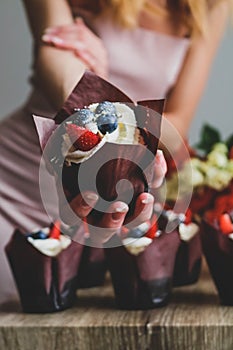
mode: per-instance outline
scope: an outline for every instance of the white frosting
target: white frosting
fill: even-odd
[[[57,256],[60,252],[68,247],[71,243],[71,239],[67,236],[61,235],[58,240],[53,238],[43,239],[34,239],[31,237],[27,238],[30,243],[43,254],[48,256],[53,257]]]
[[[67,133],[66,135],[63,135],[62,152],[63,156],[65,156],[65,159],[68,165],[72,162],[77,164],[82,162],[88,159],[93,155],[104,145],[106,141],[105,137],[94,147],[91,150],[87,151],[76,150],[72,150],[72,143]]]
[[[150,238],[146,237],[142,237],[138,239],[132,238],[125,238],[122,242],[124,246],[131,254],[136,255],[140,254],[142,252],[151,244],[153,240]]]
[[[71,162],[78,164],[88,159],[96,153],[106,142],[120,144],[139,144],[139,130],[137,129],[137,125],[135,115],[133,110],[125,104],[116,102],[112,104],[114,104],[116,108],[118,120],[118,128],[111,133],[107,133],[104,135],[102,135],[99,130],[99,134],[102,140],[94,147],[88,151],[84,151],[76,150],[72,149],[72,142],[67,134],[63,135],[62,153],[69,166]],[[95,122],[90,125],[88,123],[85,127],[90,130],[96,133],[97,131]],[[91,104],[88,108],[94,112],[98,104]]]
[[[233,240],[233,233],[232,233],[227,236],[232,240]]]
[[[50,228],[49,227],[45,227],[41,229],[42,228],[37,227],[39,228],[35,228],[30,232],[33,233],[37,233],[39,231],[43,231],[44,234],[48,236],[50,232]]]
[[[195,223],[192,222],[188,224],[181,223],[179,226],[179,232],[181,240],[186,241],[186,242],[189,241],[197,234],[199,230],[199,226]]]

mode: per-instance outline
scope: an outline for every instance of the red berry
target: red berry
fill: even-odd
[[[185,214],[185,222],[184,222],[186,225],[192,222],[192,212],[190,208],[188,208]]]
[[[156,237],[156,233],[158,229],[157,220],[156,214],[155,216],[154,214],[151,220],[151,225],[150,229],[146,232],[145,237],[147,237],[153,239]]]
[[[61,231],[60,230],[60,226],[61,226],[59,221],[56,221],[52,226],[50,230],[49,237],[49,238],[58,239],[60,238]]]
[[[71,140],[76,148],[77,149],[83,151],[88,151],[90,150],[98,144],[100,140],[100,138],[99,134],[96,134],[91,131],[86,129],[82,127],[80,127],[74,124],[69,124],[66,126],[66,130]]]
[[[222,232],[222,233],[227,235],[231,233],[233,233],[233,224],[231,220],[230,215],[227,213],[222,214],[219,218],[219,225]]]
[[[233,197],[231,193],[227,193],[229,194],[222,195],[217,198],[216,197],[215,206],[215,210],[218,214],[219,215],[223,213],[228,211],[229,209],[233,207]]]

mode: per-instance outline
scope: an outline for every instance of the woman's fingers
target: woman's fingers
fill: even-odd
[[[126,215],[128,211],[128,205],[123,202],[118,201],[116,202],[115,202],[109,207],[108,212],[104,214],[100,222],[100,226],[106,228],[108,228],[116,230],[120,229],[124,221]]]
[[[154,172],[154,176],[151,184],[150,185],[151,188],[157,188],[162,185],[163,181],[167,171],[167,164],[163,154],[162,150],[157,150],[156,156],[155,157]]]
[[[75,213],[78,217],[83,218],[89,215],[89,214],[94,207],[96,203],[98,200],[98,196],[96,193],[88,191],[86,191],[76,196],[69,204],[71,208]]]
[[[86,192],[81,193],[74,198],[71,202],[60,203],[59,207],[60,215],[62,221],[69,225],[74,225],[78,223],[80,218],[81,219],[82,219],[88,216],[91,211],[94,207],[98,200],[98,196],[96,193],[88,191],[84,191]]]
[[[151,194],[147,193],[143,193],[138,196],[138,197],[136,201],[135,207],[133,215],[129,217],[126,221],[127,227],[132,228],[130,227],[135,227],[148,220],[151,218],[153,210],[154,198]]]
[[[49,45],[55,46],[56,48],[73,51],[77,57],[79,57],[87,67],[101,77],[106,79],[108,76],[108,62],[107,53],[103,44],[102,40],[93,33],[85,24],[81,18],[77,18],[74,23],[70,25],[51,28],[47,29],[42,37],[43,42]]]
[[[115,234],[119,232],[123,224],[124,220],[129,208],[125,203],[121,202],[115,202],[108,208],[108,212],[105,213],[101,219],[101,220],[95,223],[92,222],[90,226],[89,224],[90,237],[92,245],[97,247],[101,246],[106,242]]]

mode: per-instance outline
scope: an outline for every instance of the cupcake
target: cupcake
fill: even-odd
[[[202,252],[199,223],[199,217],[200,213],[203,209],[202,205],[199,205],[199,190],[197,196],[197,189],[193,185],[192,181],[193,181],[191,170],[192,159],[188,159],[180,168],[178,172],[173,172],[166,182],[167,188],[165,203],[166,210],[165,211],[165,216],[169,214],[171,209],[171,216],[177,216],[181,219],[177,224],[177,228],[181,242],[176,257],[173,280],[174,287],[177,287],[191,284],[197,282],[200,275],[201,268]]]
[[[182,159],[178,163],[178,171],[175,167],[173,163],[170,167],[170,172],[166,182],[167,190],[166,202],[175,207],[187,207],[192,217],[192,221],[187,224],[183,223],[179,227],[182,243],[179,249],[176,261],[174,277],[174,285],[180,285],[189,284],[197,280],[200,272],[201,254],[200,234],[197,224],[201,222],[204,215],[212,206],[218,196],[229,188],[233,178],[233,170],[232,151],[233,137],[231,136],[225,141],[223,141],[218,131],[209,125],[206,125],[202,128],[200,141],[195,149],[189,151],[190,155],[189,159]],[[190,235],[185,234],[189,232],[192,238],[186,239]]]
[[[25,234],[16,229],[5,249],[12,271],[19,293],[22,307],[24,312],[31,313],[43,313],[60,311],[68,308],[73,304],[76,294],[76,278],[79,265],[83,250],[83,245],[75,242],[68,236],[61,233],[59,222],[49,228],[46,228]],[[81,226],[76,235],[83,235],[83,229]]]
[[[178,227],[178,231],[180,236],[181,242],[180,246],[177,253],[176,258],[173,279],[173,286],[176,287],[193,284],[197,282],[201,272],[202,252],[201,240],[199,224],[194,221],[192,213],[190,209],[188,209],[185,215],[185,218],[180,223]]]
[[[106,247],[105,252],[114,288],[117,307],[121,309],[148,309],[163,306],[167,304],[171,295],[172,285],[172,279],[176,254],[180,244],[179,233],[175,227],[169,232],[160,230],[158,226],[158,221],[154,215],[151,222],[144,223],[137,227],[127,232],[122,233],[121,237],[116,235],[109,240]]]
[[[86,72],[81,80],[77,85],[53,123],[45,118],[34,118],[40,141],[49,168],[61,182],[66,199],[69,203],[78,193],[88,190],[97,192],[100,198],[92,215],[100,215],[105,211],[111,201],[120,200],[127,202],[130,208],[128,215],[130,215],[137,196],[141,193],[148,190],[148,184],[151,180],[153,174],[152,169],[160,135],[161,114],[163,109],[163,101],[141,101],[136,105],[124,94],[111,84],[90,72]]]
[[[201,234],[203,249],[209,268],[211,274],[218,290],[221,303],[228,305],[233,305],[233,285],[232,281],[233,273],[233,244],[232,240],[233,226],[232,222],[233,204],[233,138],[232,134],[227,140],[222,140],[221,136],[217,130],[207,125],[203,128],[201,141],[198,146],[202,151],[202,158],[196,159],[194,163],[195,171],[201,174],[202,180],[200,183],[205,188],[202,203],[202,209],[197,211],[198,216],[202,223]]]
[[[218,196],[215,201],[214,207],[206,212],[202,224],[202,239],[203,249],[209,269],[214,281],[219,294],[220,302],[224,305],[229,305],[233,306],[233,195],[232,184],[231,188]]]

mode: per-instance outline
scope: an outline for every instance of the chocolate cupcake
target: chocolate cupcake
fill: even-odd
[[[179,233],[176,229],[169,233],[156,231],[154,238],[150,238],[155,228],[151,228],[146,235],[139,238],[134,238],[136,234],[130,235],[125,239],[121,240],[119,236],[114,236],[107,244],[105,252],[114,288],[117,307],[121,309],[148,309],[163,306],[168,303],[172,288],[172,279],[176,254],[180,243]]]
[[[232,207],[232,191],[227,195],[221,196],[216,200],[214,208],[206,213],[202,225],[201,235],[204,254],[206,258],[209,269],[219,293],[220,302],[224,305],[229,305],[233,306],[233,210],[228,209]],[[223,207],[220,206],[219,202],[222,202]]]
[[[130,215],[136,198],[139,194],[148,190],[148,186],[153,176],[154,155],[156,154],[160,133],[161,117],[164,100],[154,101],[141,101],[136,105],[122,92],[111,84],[90,72],[86,72],[56,117],[53,124],[45,118],[35,118],[36,125],[40,141],[48,166],[52,172],[56,172],[58,178],[61,182],[60,188],[63,188],[66,199],[69,202],[78,194],[87,190],[97,192],[99,196],[99,200],[92,215],[100,215],[105,211],[111,201],[120,200],[128,203],[130,208],[128,215]]]
[[[191,209],[188,209],[186,212],[178,226],[178,231],[180,236],[181,242],[180,246],[177,253],[174,271],[173,282],[174,287],[182,286],[191,284],[196,283],[198,279],[201,271],[202,253],[201,239],[200,234],[200,230],[199,226],[195,221]]]
[[[197,282],[200,275],[201,270],[202,254],[202,250],[200,232],[198,227],[196,232],[193,236],[188,239],[181,239],[181,243],[177,253],[176,258],[173,279],[173,286],[176,287],[193,284]]]
[[[50,229],[48,228],[28,234],[23,234],[20,230],[16,230],[5,249],[19,293],[22,307],[24,312],[31,313],[43,313],[60,311],[71,307],[75,299],[76,293],[76,277],[83,250],[83,245],[73,241],[67,236],[61,234],[55,225]],[[83,234],[82,226],[77,232],[78,236]]]

